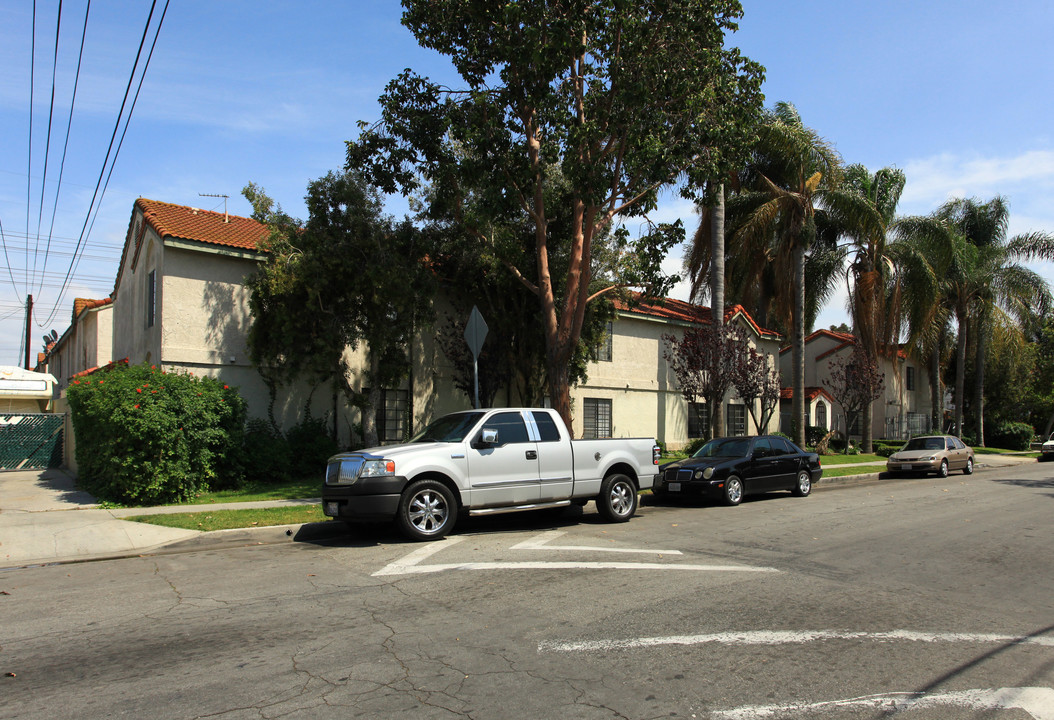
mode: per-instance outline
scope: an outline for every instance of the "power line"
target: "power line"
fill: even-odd
[[[111,163],[110,158],[128,99],[149,30],[157,0],[153,0],[130,76],[126,88],[124,97],[89,207],[75,250],[76,256],[90,231],[88,227],[90,220],[93,226],[93,209],[98,198],[100,208],[102,199],[100,195],[104,174],[108,186],[107,164],[110,164],[111,175],[120,149],[119,145]],[[75,256],[69,267],[63,286],[48,317],[42,325],[49,325],[53,320],[68,288],[70,278],[78,262]],[[164,17],[167,12],[168,0],[166,0],[165,8],[157,26],[150,52],[151,56],[163,23]],[[140,90],[149,64],[149,55],[143,67],[139,85]],[[129,124],[134,107],[134,100],[125,122],[125,133]],[[120,137],[123,144],[124,132]],[[105,187],[101,193],[105,195]],[[136,100],[139,92],[137,88]],[[94,213],[97,217],[97,208]]]
[[[91,0],[87,0],[83,24],[77,65],[75,75],[71,103],[60,165],[58,181],[56,185],[55,199],[48,234],[48,242],[44,258],[44,271],[46,269],[53,236],[55,222],[64,171],[64,167],[67,153],[70,133],[75,106],[86,37],[87,24],[90,11]]]
[[[32,10],[31,33],[30,84],[28,141],[27,162],[27,189],[26,196],[27,200],[26,215],[26,233],[29,234],[29,227],[31,208],[31,191],[32,153],[33,143],[32,139],[35,78],[35,37],[36,15],[37,6],[34,0]],[[27,272],[27,292],[29,287],[28,276]]]
[[[53,68],[48,120],[45,148],[44,165],[42,177],[35,246],[34,251],[32,277],[35,281],[37,261],[39,254],[40,230],[42,221],[48,163],[50,154],[50,139],[54,114],[56,81],[62,9],[62,0],[59,0],[57,14],[56,28],[53,59]]]

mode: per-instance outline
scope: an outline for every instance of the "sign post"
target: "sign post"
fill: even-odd
[[[464,337],[473,356],[474,372],[475,408],[479,409],[480,405],[479,396],[478,363],[478,358],[488,331],[488,327],[477,306],[474,305],[465,328]]]

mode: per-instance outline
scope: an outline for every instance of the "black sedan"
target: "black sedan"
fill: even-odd
[[[658,497],[699,496],[723,500],[727,505],[738,505],[745,495],[780,490],[790,490],[795,496],[804,497],[810,494],[813,485],[822,475],[819,457],[816,453],[807,453],[785,438],[778,436],[759,436],[755,437],[731,437],[715,439],[707,443],[691,457],[661,466],[652,491]]]

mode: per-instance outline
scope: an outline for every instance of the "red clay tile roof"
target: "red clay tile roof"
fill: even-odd
[[[73,318],[74,320],[85,310],[95,309],[113,303],[112,297],[108,297],[101,299],[97,299],[75,298],[73,312]]]
[[[622,312],[639,314],[671,320],[696,324],[708,324],[712,321],[710,308],[671,298],[659,299],[643,298],[638,295],[636,304],[631,305],[616,299],[614,303],[616,309]],[[725,314],[726,322],[740,314],[758,335],[776,338],[780,337],[778,332],[762,328],[756,323],[746,309],[739,305],[727,307]]]
[[[821,387],[813,386],[805,387],[805,397],[807,402],[811,402],[815,400],[817,396],[821,396],[834,403],[834,399],[827,390]],[[781,389],[780,400],[788,400],[793,399],[793,387],[785,387]]]
[[[179,205],[140,198],[134,203],[143,213],[144,218],[163,240],[168,237],[257,251],[263,251],[258,245],[269,236],[268,227],[252,219]]]

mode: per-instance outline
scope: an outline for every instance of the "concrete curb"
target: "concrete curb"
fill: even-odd
[[[342,522],[332,521],[322,522],[201,532],[192,537],[119,552],[91,554],[67,558],[49,558],[36,561],[19,561],[2,569],[9,569],[185,553],[227,548],[299,542],[317,542],[347,534],[347,526]],[[249,509],[282,506],[318,504],[319,498],[306,499],[184,506],[168,506],[149,508],[122,508],[107,511],[116,519],[139,515],[161,514],[185,512],[208,512],[223,509]],[[885,471],[819,479],[814,486],[815,491],[827,491],[847,487],[901,480],[926,479],[922,476],[890,476]],[[984,458],[999,457],[1001,461],[977,462],[974,471],[983,471],[1036,461],[1036,459],[1001,455],[997,456],[980,456]],[[48,515],[67,511],[48,511]]]

